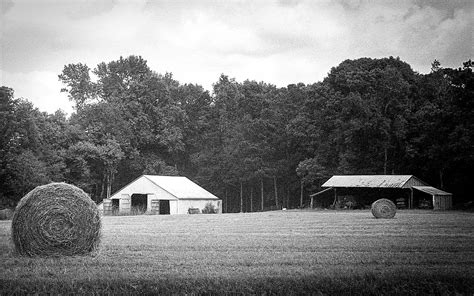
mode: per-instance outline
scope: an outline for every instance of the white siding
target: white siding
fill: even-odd
[[[127,194],[131,196],[133,194],[154,194],[154,199],[167,200],[176,200],[176,197],[157,186],[152,182],[143,176],[133,182],[123,188],[110,197],[112,199],[121,198],[122,194]]]
[[[131,199],[129,194],[123,194],[123,192],[120,196],[119,205],[119,211],[125,213],[130,213],[131,209]]]
[[[171,200],[170,203],[170,213],[171,215],[176,214],[181,214],[178,209],[178,200]]]
[[[151,201],[157,199],[157,197],[152,193],[153,194],[148,194],[147,197],[147,212],[150,212],[152,208],[151,203]]]

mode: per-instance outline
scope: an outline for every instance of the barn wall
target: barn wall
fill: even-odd
[[[112,200],[110,199],[104,199],[102,203],[98,206],[99,211],[105,215],[112,215]]]
[[[419,179],[413,176],[404,184],[403,188],[411,188],[413,186],[425,186],[429,185],[425,183]]]
[[[170,200],[170,215],[179,214],[180,214],[178,208],[178,200]]]
[[[449,196],[445,195],[434,195],[433,198],[433,209],[436,210],[448,210],[452,208],[452,197],[450,194]]]
[[[130,213],[131,211],[131,194],[123,194],[123,192],[120,196],[119,203],[119,212],[122,213]]]
[[[222,212],[221,200],[201,200],[197,199],[195,200],[179,200],[179,204],[178,211],[179,214],[187,214],[189,208],[198,208],[202,211],[203,208],[205,208],[206,204],[210,202],[211,203],[218,209],[218,213]]]
[[[158,200],[157,196],[153,193],[147,195],[147,212],[151,212],[152,208],[152,200]]]
[[[172,195],[166,191],[157,186],[152,182],[145,177],[141,177],[120,190],[113,195],[111,199],[120,199],[119,212],[122,213],[130,213],[131,209],[131,198],[132,194],[147,194],[147,211],[151,211],[151,200],[157,199],[160,200],[170,200],[170,214],[178,214],[177,203],[176,198]]]

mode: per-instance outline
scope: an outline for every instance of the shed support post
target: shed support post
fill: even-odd
[[[413,197],[414,193],[413,192],[413,188],[410,188],[410,190],[411,192],[409,201],[408,206],[409,209],[412,209],[413,205]]]
[[[335,207],[337,200],[337,190],[338,189],[334,188],[334,198],[333,207]]]

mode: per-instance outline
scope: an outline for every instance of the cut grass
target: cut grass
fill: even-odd
[[[459,212],[399,211],[395,219],[385,220],[374,219],[369,211],[280,211],[248,214],[107,217],[103,218],[103,236],[99,256],[92,257],[28,258],[13,255],[10,239],[10,221],[0,222],[1,252],[0,294],[46,293],[103,294],[224,294],[228,293],[261,294],[358,294],[362,295],[436,294],[441,295],[468,294],[474,291],[474,214]]]

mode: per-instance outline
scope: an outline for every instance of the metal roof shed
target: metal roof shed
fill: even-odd
[[[430,186],[413,175],[335,175],[325,182],[321,187],[326,189],[311,195],[311,203],[313,206],[313,199],[318,195],[333,188],[335,197],[334,202],[337,200],[337,189],[340,188],[378,188],[409,189],[411,192],[408,207],[413,209],[413,189],[432,195],[433,199],[433,208],[443,210],[452,208],[452,194],[440,190]]]
[[[417,190],[428,194],[432,196],[433,200],[433,209],[438,210],[446,210],[451,209],[452,205],[452,194],[430,186],[412,186],[412,188]]]

